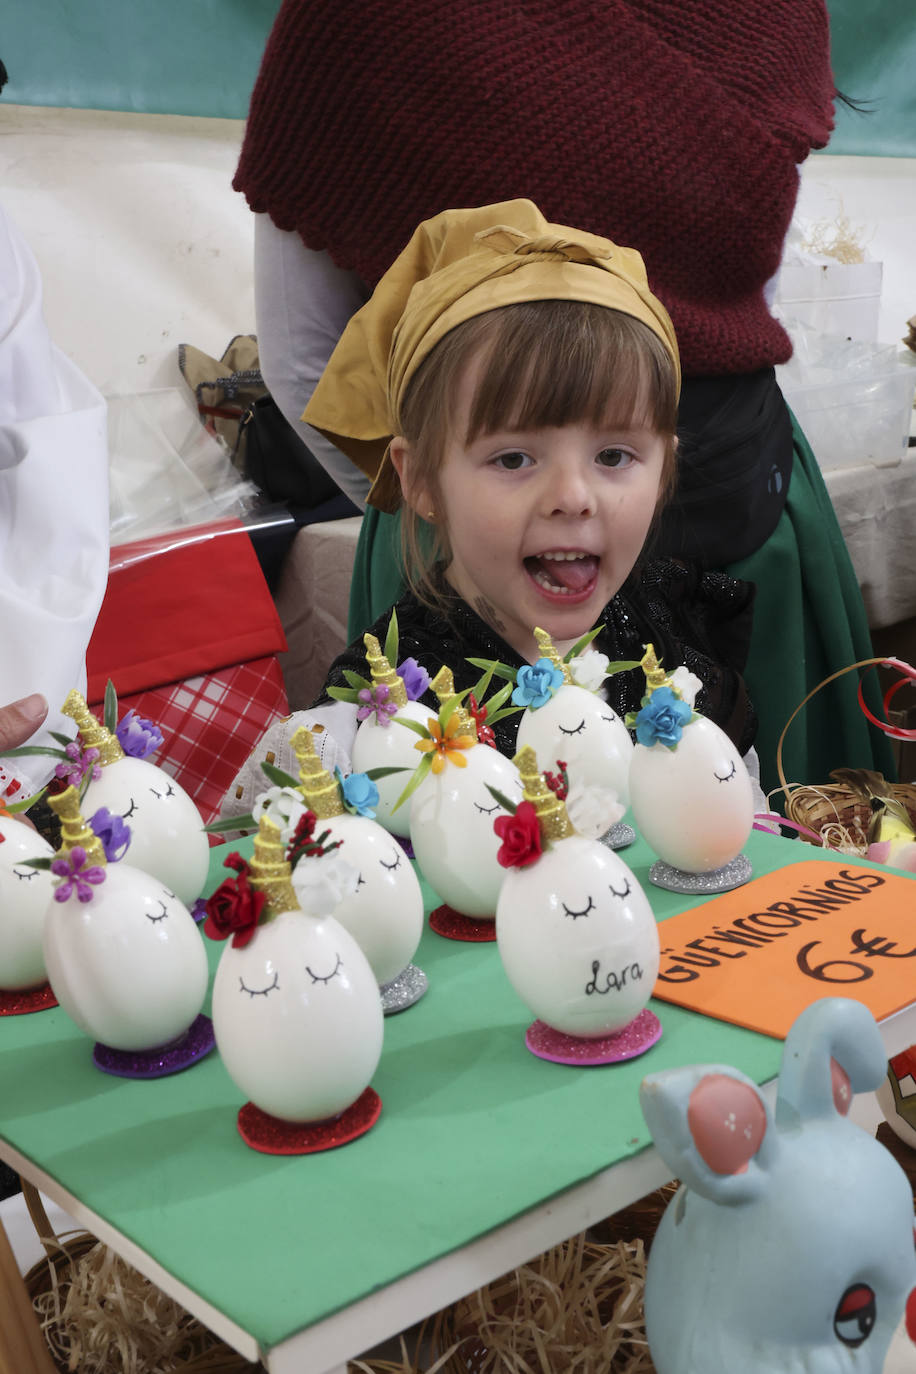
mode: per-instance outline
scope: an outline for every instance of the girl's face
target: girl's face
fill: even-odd
[[[424,518],[431,509],[446,528],[452,552],[447,578],[462,598],[526,660],[535,661],[539,652],[532,633],[535,626],[546,629],[561,652],[599,621],[602,610],[630,573],[642,548],[656,508],[665,457],[665,439],[645,428],[594,427],[589,421],[525,432],[506,431],[482,435],[465,444],[477,370],[472,364],[459,385],[454,426],[438,475],[437,497],[411,472],[409,447],[404,440],[394,440],[391,451],[409,502]]]

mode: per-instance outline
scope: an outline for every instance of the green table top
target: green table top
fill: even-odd
[[[429,974],[429,992],[415,1007],[386,1020],[384,1051],[373,1084],[383,1100],[383,1115],[369,1134],[340,1150],[294,1158],[268,1157],[246,1148],[235,1127],[242,1099],[215,1052],[185,1073],[146,1083],[112,1077],[93,1068],[90,1043],[59,1009],[0,1020],[0,1136],[268,1349],[315,1322],[492,1229],[651,1143],[636,1098],[643,1074],[672,1066],[711,1061],[734,1064],[760,1083],[777,1073],[781,1042],[656,1001],[652,1005],[663,1025],[663,1039],[642,1058],[623,1065],[586,1069],[555,1066],[532,1057],[522,1039],[531,1017],[504,977],[496,946],[452,943],[426,930],[415,962]],[[755,832],[746,849],[757,875],[819,854],[810,847]],[[649,886],[646,875],[653,856],[639,839],[623,856],[641,881],[660,920],[696,902]],[[212,854],[210,887],[223,878],[224,846]],[[212,971],[223,948],[207,940]]]

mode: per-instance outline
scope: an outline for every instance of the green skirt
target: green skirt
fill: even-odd
[[[764,793],[779,787],[775,756],[779,737],[794,710],[811,690],[836,670],[872,655],[867,618],[853,567],[816,459],[793,416],[794,462],[786,506],[773,534],[759,550],[723,570],[757,585],[751,647],[744,675],[759,718],[757,745]],[[788,783],[815,785],[828,782],[831,769],[845,766],[877,769],[892,781],[896,777],[890,741],[866,721],[856,699],[858,674],[848,674],[818,693],[789,727],[783,750],[783,766]],[[400,519],[368,508],[361,527],[351,586],[348,632],[351,641],[399,599],[405,588],[400,556]],[[880,715],[880,693],[874,672],[865,681],[870,708]]]

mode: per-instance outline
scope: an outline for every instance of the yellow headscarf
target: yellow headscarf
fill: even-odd
[[[473,209],[446,211],[420,225],[411,240],[379,282],[369,302],[350,319],[302,417],[325,435],[374,481],[368,500],[381,510],[394,511],[400,503],[400,487],[387,454],[389,441],[399,430],[400,405],[410,378],[438,341],[463,321],[506,305],[539,300],[573,300],[602,305],[637,318],[655,332],[670,353],[680,382],[678,348],[668,312],[648,288],[643,260],[636,250],[620,247],[601,237],[547,222],[532,202],[521,199]]]

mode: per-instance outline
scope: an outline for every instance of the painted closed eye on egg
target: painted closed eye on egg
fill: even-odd
[[[586,723],[584,717],[577,726],[573,728],[567,728],[558,723],[557,727],[561,734],[565,736],[573,736],[582,733],[585,729]]]
[[[145,913],[149,921],[154,924],[158,923],[167,918],[170,914],[164,902],[160,898],[159,903],[162,912],[155,914]]]
[[[489,815],[494,813],[500,809],[499,804],[494,802],[492,806],[486,806],[479,804],[481,803],[474,802],[474,806],[478,813]]]
[[[719,783],[728,782],[737,775],[737,768],[735,762],[732,760],[728,766],[730,770],[723,776],[714,770],[714,776]]]
[[[172,797],[176,794],[171,783],[168,783],[166,790],[164,793],[158,791],[154,788],[150,787],[150,791],[156,798],[160,800]]]
[[[21,870],[21,869],[14,867],[12,871],[19,880],[30,880],[33,878],[38,876],[38,870],[34,869]]]
[[[561,902],[565,916],[572,918],[574,920],[587,916],[595,909],[594,904],[590,896],[587,899],[587,904],[585,908],[581,910],[574,910],[568,907],[565,903]]]
[[[624,881],[623,891],[618,891],[613,884],[609,884],[609,889],[613,896],[622,899],[630,895],[631,889],[631,885],[629,879],[624,878],[623,883]]]
[[[402,860],[401,854],[396,852],[394,862],[388,863],[381,859],[379,859],[380,866],[388,872],[393,872],[400,868]]]
[[[274,972],[273,982],[265,988],[259,989],[253,989],[248,987],[241,976],[239,978],[240,992],[248,993],[252,999],[260,996],[266,998],[270,992],[279,988],[278,973]]]
[[[327,975],[316,974],[313,969],[307,965],[305,970],[312,979],[313,984],[321,983],[327,984],[338,975],[342,966],[342,960],[337,954],[335,968]]]
[[[137,809],[137,803],[131,796],[129,803],[128,811],[122,813],[122,819],[126,820],[132,816]]]

